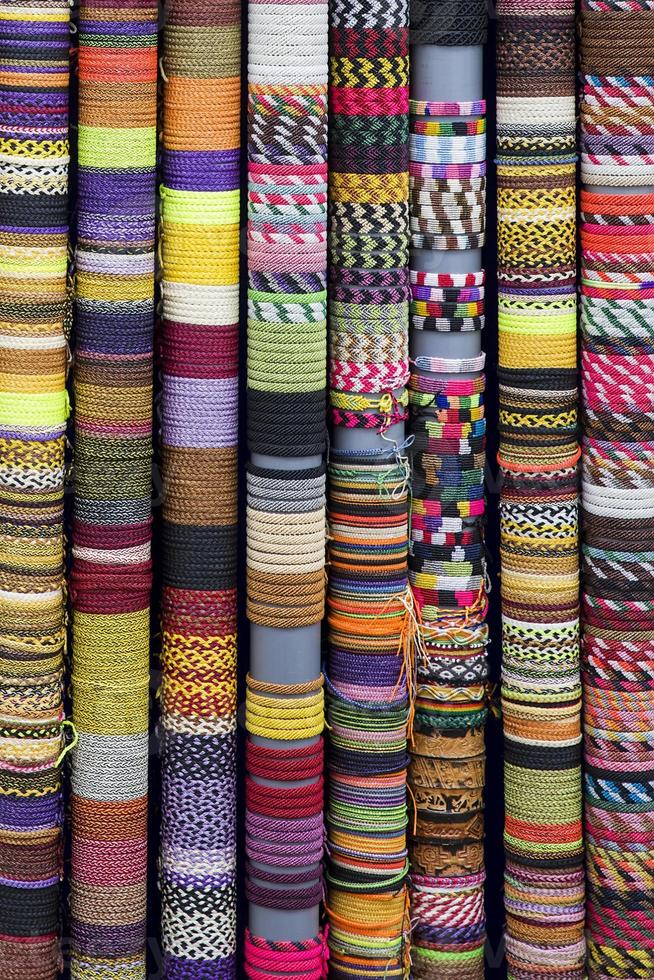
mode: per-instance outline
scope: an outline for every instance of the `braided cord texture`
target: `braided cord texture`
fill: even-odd
[[[481,45],[486,43],[487,36],[488,6],[486,0],[411,0],[410,11],[411,43],[447,46],[451,47]]]
[[[328,12],[326,0],[281,3],[250,0],[248,7],[248,445],[252,455],[247,471],[247,611],[253,638],[268,655],[256,658],[257,676],[248,675],[246,699],[246,896],[251,905],[272,915],[302,913],[301,921],[316,919],[322,895],[324,691],[320,667],[320,622],[324,615],[325,489],[327,314],[327,192]],[[246,933],[245,972],[249,980],[259,980],[280,973],[303,980],[321,980],[325,950],[322,934],[297,936],[295,943],[272,943],[263,935]],[[296,664],[297,678],[272,651],[285,643],[286,631],[303,628],[302,661]],[[293,457],[294,466],[284,465],[284,457]]]
[[[69,11],[66,0],[36,0],[28,5],[0,3],[0,703],[0,959],[2,975],[9,980],[55,980],[61,968],[59,886],[61,873],[63,800],[59,763],[63,747],[64,565],[63,513],[64,491],[64,438],[68,408],[66,381],[68,195]]]
[[[412,358],[409,390],[413,446],[408,569],[416,617],[413,736],[410,741],[409,798],[413,806],[410,836],[411,963],[414,980],[483,980],[486,925],[484,906],[484,730],[487,713],[487,575],[483,535],[486,432],[484,357],[480,350],[485,315],[485,279],[479,247],[484,241],[486,222],[486,128],[485,101],[439,102],[436,90],[431,101],[410,99],[410,216],[413,250],[410,274],[412,347],[423,352],[452,351],[462,340],[474,355],[463,359],[422,355]],[[483,43],[486,31],[486,5],[446,3],[411,6],[411,40],[455,46]],[[471,272],[439,273],[442,252],[452,252]],[[415,89],[425,94],[425,79],[415,78]]]
[[[163,977],[167,980],[228,980],[236,975],[236,707],[237,615],[236,604],[239,291],[240,29],[241,4],[236,0],[169,0],[164,35],[163,60],[163,180],[161,188],[161,239],[162,315],[160,337],[162,388],[161,415],[161,458],[163,482],[161,648],[162,813],[159,866],[162,913]]]
[[[401,0],[395,0],[387,11],[377,4],[371,6],[336,3],[330,13],[330,238],[330,279],[339,301],[330,304],[329,354],[330,390],[368,396],[402,389],[408,378],[408,204],[408,11]],[[332,422],[337,426],[387,428],[387,413],[371,408],[366,418],[357,419],[332,412]]]
[[[330,403],[335,445],[375,446],[361,453],[333,448],[329,465],[328,720],[330,731],[329,784],[326,814],[329,860],[327,868],[330,968],[333,978],[400,978],[406,961],[406,802],[407,674],[401,658],[410,648],[407,629],[407,464],[398,449],[408,414],[408,263],[409,241],[408,190],[408,3],[402,0],[385,3],[338,0],[330,5],[330,95],[329,252],[330,256],[329,363]]]
[[[73,603],[72,699],[77,741],[72,757],[71,976],[75,980],[111,977],[138,980],[145,977],[145,921],[146,915],[149,656],[152,418],[152,342],[154,311],[154,264],[157,74],[157,3],[152,1],[96,3],[92,0],[81,3],[79,25],[78,212],[76,261],[75,482],[71,592]]]
[[[406,950],[407,807],[406,802],[408,697],[406,675],[411,646],[405,603],[407,588],[408,481],[405,466],[389,451],[356,454],[333,450],[330,462],[330,576],[328,594],[328,696],[327,719],[330,733],[329,782],[326,816],[329,860],[327,870],[330,962],[334,977],[401,978]]]
[[[325,2],[271,3],[254,1],[249,4],[248,87],[248,443],[251,453],[269,457],[322,458],[326,442],[327,250],[327,108],[328,62],[327,9]],[[299,464],[295,469],[249,467],[247,482],[247,613],[251,623],[276,628],[311,626],[321,621],[324,613],[325,504],[325,468]]]
[[[577,435],[575,140],[575,84],[574,6],[566,0],[552,0],[544,5],[508,0],[499,6],[497,74],[498,291],[501,498],[502,700],[505,743],[505,892],[507,973],[512,980],[561,977],[582,980],[585,974],[583,841],[581,820],[580,727],[581,690],[579,665]]]
[[[654,14],[651,2],[582,2],[580,104],[582,164],[581,223],[581,360],[583,403],[582,507],[583,653],[587,875],[588,976],[593,980],[654,976],[654,864],[651,842],[654,827],[652,638],[654,627],[652,560],[654,553],[654,447],[651,409],[654,311],[650,278],[654,243],[654,83],[651,69]]]

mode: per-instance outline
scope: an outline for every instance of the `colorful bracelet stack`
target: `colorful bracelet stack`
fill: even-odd
[[[325,470],[324,463],[299,470],[272,469],[249,463],[247,475],[249,591],[247,609],[250,620],[260,625],[281,628],[301,627],[320,621],[324,610]]]
[[[410,150],[411,279],[412,370],[410,388],[413,446],[409,578],[420,622],[416,655],[416,691],[409,785],[414,812],[410,842],[411,872],[411,975],[418,980],[453,978],[471,980],[483,978],[485,944],[483,814],[488,626],[483,528],[486,426],[484,401],[485,381],[480,336],[484,323],[484,273],[480,267],[486,215],[486,122],[484,101],[447,102],[412,99]],[[486,3],[465,4],[466,16],[456,16],[448,28],[444,14],[464,5],[438,2],[412,13],[412,34],[428,45],[467,46],[472,33],[478,45],[485,43]],[[412,92],[432,91],[435,80],[421,77],[422,61],[413,47]],[[445,262],[463,272],[434,271]],[[439,59],[438,49],[429,48],[431,64]],[[453,356],[463,348],[471,357]]]
[[[584,975],[584,886],[581,814],[579,632],[578,609],[577,376],[576,372],[575,81],[574,4],[568,0],[552,0],[536,6],[531,0],[502,0],[499,9],[497,62],[499,343],[501,508],[501,573],[503,646],[502,701],[505,741],[505,895],[508,969],[511,980],[558,977],[580,980]]]
[[[245,940],[245,971],[247,976],[253,980],[267,980],[271,975],[278,976],[278,968],[280,963],[284,964],[285,975],[299,975],[308,980],[321,980],[325,975],[325,947],[322,938],[302,942],[292,941],[269,941],[254,936],[246,929]]]
[[[162,913],[163,976],[168,980],[225,980],[236,975],[236,627],[238,375],[239,272],[240,0],[201,0],[195,4],[169,0],[163,52],[163,184],[161,188],[161,456],[163,487],[162,566],[163,570],[161,667],[162,807],[160,874]]]
[[[250,902],[260,908],[292,913],[317,908],[322,896],[321,868],[323,823],[323,755],[324,701],[322,676],[305,684],[277,684],[260,681],[247,675],[246,727],[249,737],[246,749],[246,876],[246,893]],[[321,934],[294,942],[294,951],[313,951],[313,956],[291,957],[285,944],[278,945],[249,931],[245,951],[245,974],[252,980],[258,980],[279,973],[304,980],[320,980],[324,961],[323,938]]]
[[[408,378],[408,267],[408,177],[407,140],[408,118],[408,15],[404,0],[392,0],[390,6],[377,2],[352,4],[338,1],[331,10],[330,139],[330,324],[329,347],[332,420],[336,426],[382,430],[407,416],[401,393]]]
[[[652,780],[654,746],[652,647],[654,616],[652,561],[654,557],[654,428],[652,418],[654,347],[652,336],[654,285],[651,269],[654,261],[654,3],[632,2],[582,2],[581,85],[582,192],[581,197],[582,296],[581,307],[583,411],[583,636],[585,771],[585,812],[588,888],[588,976],[594,980],[654,976],[654,788]]]
[[[77,249],[76,258],[77,346],[75,369],[75,491],[71,588],[74,612],[72,676],[73,718],[77,735],[72,774],[71,976],[80,980],[108,976],[133,980],[145,976],[149,658],[152,400],[152,341],[154,310],[155,177],[157,81],[157,4],[154,0],[99,2],[88,0],[81,5],[79,25],[79,112]]]
[[[408,344],[408,10],[404,0],[357,2],[338,0],[330,8],[331,65],[330,72],[330,407],[335,431],[329,468],[330,574],[328,593],[328,717],[330,729],[329,794],[326,814],[329,856],[327,905],[329,920],[330,971],[334,980],[400,977],[405,963],[407,849],[406,844],[406,797],[409,633],[407,625],[407,466],[400,449],[407,414]]]
[[[484,244],[485,210],[486,137],[485,102],[443,103],[411,100],[410,168],[411,186],[411,244],[414,249],[447,250],[464,250],[480,248]],[[467,311],[463,306],[450,312],[446,309],[443,313],[437,302],[432,310],[429,305],[421,305],[417,312],[448,321],[454,318],[453,331],[476,328],[455,322],[479,315],[473,303]],[[454,296],[452,302],[466,303],[465,294],[461,297]],[[440,330],[449,330],[445,323],[440,325]],[[418,329],[425,329],[424,323]]]
[[[251,0],[248,10],[249,31],[248,60],[248,439],[251,452],[274,456],[320,456],[325,448],[327,204],[327,4],[313,0],[275,3]]]
[[[322,457],[325,448],[327,203],[327,4],[319,2],[273,4],[252,0],[249,6],[248,133],[248,442],[251,453],[271,457]],[[248,617],[256,624],[285,628],[319,623],[324,613],[324,468],[311,465],[287,471],[251,464],[248,475]]]
[[[411,273],[411,326],[413,330],[454,333],[477,332],[483,328],[485,316],[485,278],[483,272],[457,273],[429,273],[412,268]],[[467,179],[435,178],[432,183],[450,187],[466,187],[474,182],[484,187],[485,177]],[[457,372],[456,365],[450,365],[445,358],[441,368],[444,373],[466,373],[476,370],[475,366],[463,364]],[[425,192],[420,189],[423,178],[412,178],[412,200],[419,201]],[[459,191],[437,191],[440,197],[443,193],[453,196]],[[461,194],[467,194],[468,190],[461,190]]]
[[[335,980],[357,977],[398,978],[403,975],[403,944],[405,928],[407,854],[406,843],[406,750],[408,703],[406,678],[411,638],[407,635],[405,607],[407,544],[407,470],[390,454],[332,452],[330,466],[330,577],[328,599],[329,684],[328,721],[330,730],[329,791],[327,804],[330,974]]]
[[[61,872],[63,805],[59,765],[63,747],[64,563],[63,546],[64,440],[67,413],[65,325],[67,310],[69,8],[66,0],[31,0],[30,4],[0,3],[0,672],[0,961],[4,980],[55,980],[60,971],[60,936],[59,885]]]
[[[320,665],[320,623],[324,615],[326,387],[327,303],[327,169],[328,17],[326,0],[250,0],[248,11],[248,445],[252,455],[247,472],[247,613],[251,626],[251,667],[246,694],[246,895],[251,905],[250,926],[245,948],[245,975],[260,980],[275,973],[320,980],[325,946],[318,927],[322,890],[324,693]]]

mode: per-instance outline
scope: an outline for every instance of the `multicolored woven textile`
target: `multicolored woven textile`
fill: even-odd
[[[245,949],[245,972],[254,980],[279,972],[308,979],[321,977],[324,945],[318,930],[318,909],[322,895],[324,693],[320,665],[320,622],[324,616],[326,384],[327,298],[327,141],[328,18],[326,0],[278,2],[251,0],[248,9],[248,443],[252,456],[247,475],[247,611],[253,634],[252,674],[247,678],[246,895],[259,916],[253,915]],[[280,912],[296,912],[309,934],[276,933]],[[273,651],[285,644],[274,631],[309,629],[289,636],[289,667]],[[263,935],[254,922],[271,927]]]
[[[329,862],[327,907],[329,918],[330,973],[336,979],[399,977],[403,970],[406,899],[406,746],[408,711],[407,665],[410,649],[407,609],[407,467],[402,453],[403,423],[407,415],[408,343],[408,12],[405,0],[365,3],[337,0],[330,7],[331,64],[330,69],[330,399],[334,436],[329,470],[330,574],[328,593],[328,716],[331,740],[327,818]]]
[[[329,468],[330,492],[330,576],[328,596],[329,687],[327,718],[330,730],[329,789],[326,814],[328,837],[328,894],[330,975],[336,980],[355,977],[396,978],[402,977],[406,902],[405,878],[408,866],[406,843],[406,749],[408,706],[406,675],[411,639],[406,626],[407,471],[392,454],[375,452],[355,454],[333,450]]]
[[[411,957],[413,978],[478,980],[484,976],[485,915],[484,910],[483,808],[488,628],[486,624],[486,563],[483,539],[485,445],[484,354],[465,358],[432,356],[427,352],[454,354],[463,340],[468,350],[480,351],[480,333],[484,323],[484,277],[479,250],[484,242],[486,213],[486,126],[484,102],[443,103],[435,100],[410,100],[411,319],[413,359],[409,394],[413,443],[409,576],[420,624],[416,654],[416,691],[409,784],[414,813],[410,843],[411,873]],[[485,40],[486,4],[483,0],[467,8],[468,18],[456,18],[444,35],[445,22],[434,10],[412,9],[412,26],[424,44],[467,45],[472,32],[480,44]],[[412,76],[413,89],[425,95],[419,60]],[[449,260],[450,266],[478,270],[467,272],[430,272]],[[433,4],[443,15],[450,5]]]
[[[497,130],[499,341],[501,509],[501,575],[503,647],[502,698],[505,741],[505,904],[507,916],[506,952],[511,980],[563,977],[579,980],[584,976],[584,887],[581,815],[579,630],[578,615],[577,376],[576,372],[575,77],[574,4],[568,0],[553,0],[537,5],[530,0],[502,0],[498,9],[497,86]]]
[[[68,403],[65,388],[67,307],[69,10],[67,0],[33,0],[28,4],[9,2],[0,5],[0,824],[0,968],[4,980],[54,980],[59,974],[59,953],[62,798],[59,764],[62,750],[64,622],[63,539],[64,441]]]
[[[168,980],[225,980],[236,972],[236,614],[239,262],[240,0],[169,0],[163,50],[163,183],[161,189],[161,459],[163,484],[161,654],[162,824],[159,868],[162,905],[163,976]]]
[[[407,414],[401,402],[379,403],[379,395],[397,393],[408,381],[408,115],[408,13],[405,0],[392,0],[391,4],[337,2],[330,9],[331,63],[330,86],[330,326],[329,345],[331,402],[335,426],[374,428],[378,431]]]
[[[327,38],[326,3],[313,0],[274,3],[254,0],[249,3],[248,80],[248,437],[251,452],[274,456],[309,456],[323,453],[325,447],[327,204]]]
[[[629,2],[582,2],[581,85],[582,192],[581,197],[582,294],[581,309],[583,409],[583,642],[585,767],[585,816],[588,888],[587,923],[589,943],[588,972],[592,980],[654,977],[654,785],[652,776],[654,752],[652,637],[654,629],[654,425],[652,419],[654,348],[654,284],[652,273],[654,254],[654,3]]]
[[[153,0],[84,0],[79,19],[79,112],[76,280],[75,433],[75,488],[71,590],[73,610],[72,698],[77,741],[72,760],[71,976],[80,980],[108,977],[135,980],[145,977],[145,922],[146,884],[151,500],[152,360],[154,273],[157,40],[157,3]]]
[[[321,457],[325,449],[327,205],[327,4],[318,1],[273,3],[254,0],[249,4],[248,83],[248,442],[251,453],[272,457]],[[289,628],[319,623],[324,613],[324,470],[316,470],[314,462],[287,472],[273,467],[250,466],[248,477],[248,619],[262,626]]]

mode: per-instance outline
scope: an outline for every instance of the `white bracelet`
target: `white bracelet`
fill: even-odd
[[[449,359],[436,357],[420,356],[412,359],[412,363],[420,370],[425,370],[434,373],[445,373],[449,374],[470,373],[483,370],[486,356],[485,352],[481,352],[478,356],[470,358],[456,359]]]

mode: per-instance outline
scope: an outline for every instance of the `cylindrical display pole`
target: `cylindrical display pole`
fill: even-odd
[[[509,979],[522,980],[563,975],[580,980],[584,975],[584,882],[581,814],[579,621],[577,377],[576,310],[576,175],[574,3],[569,0],[550,0],[536,7],[531,0],[501,0],[498,10],[497,69],[497,115],[499,396],[501,492],[502,706],[504,725],[506,949]]]
[[[0,250],[0,700],[3,709],[0,727],[0,964],[5,980],[55,980],[62,964],[59,947],[63,801],[59,766],[62,749],[64,624],[64,559],[63,544],[64,440],[67,416],[65,319],[67,314],[69,9],[67,0],[36,0],[27,6],[5,3],[0,9]]]
[[[164,37],[161,217],[161,324],[159,349],[161,361],[161,461],[163,481],[161,651],[162,820],[159,869],[162,906],[163,976],[168,980],[226,980],[236,975],[236,671],[237,459],[239,275],[240,0],[168,0]]]
[[[409,577],[420,622],[416,655],[416,697],[409,783],[414,811],[410,844],[411,872],[411,963],[414,978],[483,978],[485,932],[483,834],[484,745],[488,641],[486,575],[483,537],[485,438],[483,354],[481,348],[485,291],[481,249],[484,243],[486,202],[486,124],[483,97],[483,55],[487,18],[485,2],[435,2],[411,8],[410,186],[411,254],[411,376],[409,390],[413,443]]]
[[[327,234],[327,92],[328,70],[327,5],[323,0],[297,2],[250,0],[248,11],[248,441],[251,454],[247,475],[247,614],[251,624],[246,706],[246,892],[249,903],[249,926],[245,938],[245,972],[252,979],[273,973],[319,980],[323,970],[324,949],[318,921],[322,886],[324,693],[321,669],[320,624],[324,611],[325,513]]]
[[[403,444],[407,414],[408,338],[408,11],[404,0],[384,4],[338,0],[330,8],[331,71],[330,82],[330,399],[333,436],[329,467],[328,704],[330,739],[328,804],[326,812],[329,854],[327,907],[329,920],[330,972],[334,980],[362,977],[390,980],[403,976],[406,928],[406,794],[408,693],[411,647],[407,569],[408,473]]]
[[[651,73],[654,53],[654,10],[648,0],[634,3],[583,1],[580,50],[581,84],[581,327],[583,414],[582,500],[584,536],[582,551],[585,768],[585,813],[588,891],[587,915],[588,975],[593,980],[654,976],[654,788],[652,634],[654,630],[654,424],[652,419],[654,296],[651,267],[654,260],[654,84]]]
[[[149,658],[152,404],[152,350],[154,282],[157,37],[157,2],[118,2],[100,13],[91,0],[81,4],[79,24],[79,115],[76,279],[75,436],[75,487],[71,589],[73,617],[72,698],[77,742],[72,758],[71,975],[79,980],[106,975],[133,980],[145,976]]]

